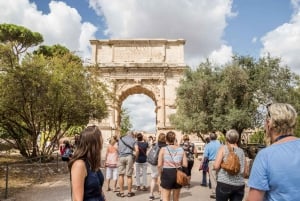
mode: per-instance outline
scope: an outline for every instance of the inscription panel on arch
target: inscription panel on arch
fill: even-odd
[[[165,52],[163,46],[158,46],[156,47],[144,45],[132,45],[130,46],[114,46],[113,57],[113,62],[118,62],[122,63],[126,62],[133,63],[131,62],[140,63],[145,63],[154,62],[152,63],[159,62],[164,62],[165,54]]]

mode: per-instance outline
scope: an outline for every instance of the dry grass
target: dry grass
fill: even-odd
[[[6,193],[6,181],[8,181],[7,189],[8,197],[10,197],[16,193],[21,191],[29,187],[34,184],[47,182],[52,180],[58,175],[62,173],[67,173],[67,163],[60,161],[53,161],[50,163],[26,162],[26,159],[18,154],[12,153],[14,154],[4,154],[0,154],[0,178],[4,178],[0,180],[0,200],[5,197]]]
[[[24,161],[24,157],[23,157],[20,155],[15,153],[11,154],[2,153],[1,155],[0,153],[0,165],[4,165],[6,163],[12,163]]]

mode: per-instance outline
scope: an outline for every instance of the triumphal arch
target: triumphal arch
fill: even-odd
[[[122,102],[130,95],[137,94],[144,94],[150,97],[155,104],[156,122],[156,133],[168,130],[173,130],[169,120],[169,116],[176,112],[175,104],[176,94],[176,89],[179,85],[180,78],[182,79],[184,71],[187,67],[184,61],[184,48],[185,40],[180,39],[176,40],[156,39],[138,39],[132,40],[126,39],[124,40],[91,40],[92,52],[92,56],[91,61],[99,75],[98,79],[107,86],[109,91],[114,96],[111,98],[107,98],[108,112],[108,117],[98,124],[105,138],[109,138],[112,135],[120,133],[120,114]]]

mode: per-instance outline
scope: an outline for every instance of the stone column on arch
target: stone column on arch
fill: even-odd
[[[160,81],[159,90],[160,94],[159,95],[159,99],[157,107],[158,108],[157,112],[158,126],[160,128],[164,128],[165,126],[165,120],[166,122],[165,113],[165,81],[163,80]]]

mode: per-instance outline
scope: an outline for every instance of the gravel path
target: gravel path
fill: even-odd
[[[70,191],[70,187],[69,174],[62,174],[56,176],[50,181],[42,184],[38,184],[34,185],[15,195],[14,198],[9,199],[4,201],[71,201]],[[193,200],[202,201],[212,201],[209,197],[211,191],[209,188],[200,186],[202,172],[198,172],[199,162],[200,161],[196,160],[192,172],[191,189],[182,188],[180,196],[180,201],[189,201]],[[148,201],[149,191],[135,191],[136,196],[132,197],[128,197],[120,198],[115,195],[116,194],[111,191],[105,193],[107,201],[116,201],[114,200],[131,201]],[[156,197],[155,201],[159,201],[159,195],[157,194],[154,196]],[[148,174],[148,184],[150,181],[150,174]],[[103,189],[107,189],[104,186]],[[124,193],[127,193],[126,189]],[[246,192],[248,190],[246,187]]]

